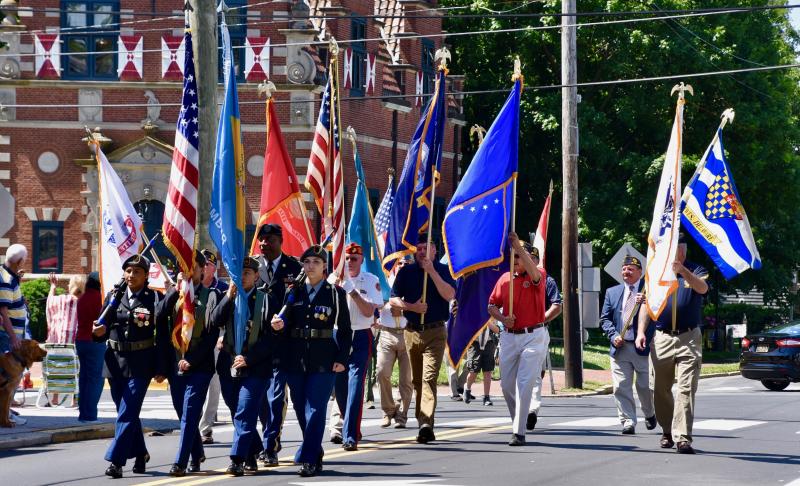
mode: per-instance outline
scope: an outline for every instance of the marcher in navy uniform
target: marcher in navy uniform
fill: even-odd
[[[708,271],[701,266],[686,260],[687,246],[685,236],[681,234],[672,268],[677,277],[677,288],[673,297],[668,298],[659,317],[655,322],[656,332],[651,344],[651,361],[654,373],[654,393],[655,411],[658,423],[662,427],[661,448],[670,448],[677,444],[677,452],[681,454],[694,454],[692,432],[695,398],[702,361],[702,336],[700,329],[704,296],[708,291]],[[644,304],[639,314],[639,326],[636,339],[636,347],[641,350],[645,348],[647,341],[646,333],[650,320]],[[672,393],[673,383],[677,383],[676,396]],[[673,303],[677,303],[676,310],[673,315]]]
[[[266,287],[267,291],[279,305],[283,304],[287,289],[301,272],[303,266],[293,257],[282,253],[282,227],[276,224],[267,224],[259,227],[258,238],[261,255],[257,257],[259,264],[259,279],[261,284]],[[264,450],[260,457],[263,465],[267,467],[274,467],[278,465],[278,458],[277,454],[281,449],[280,437],[287,406],[286,385],[286,379],[285,374],[279,366],[274,366],[272,376],[260,408],[259,416],[263,430],[263,446]]]
[[[232,357],[228,369],[222,369],[223,357],[221,352],[216,371],[220,374],[223,397],[226,403],[231,408],[235,431],[230,454],[231,462],[226,472],[235,476],[242,476],[245,471],[253,472],[258,470],[256,458],[263,448],[257,429],[259,406],[272,373],[272,363],[277,337],[270,327],[271,318],[278,310],[278,303],[262,288],[256,288],[258,263],[253,257],[245,257],[242,275],[242,292],[247,296],[248,318],[245,339],[241,354],[235,354],[234,347],[235,331],[234,316],[237,288],[233,283],[212,314],[212,320],[215,325],[226,328],[223,343],[226,356]],[[232,367],[237,376],[232,378]],[[221,379],[227,374],[228,379]]]
[[[142,427],[139,416],[148,387],[154,377],[158,383],[163,382],[167,373],[164,355],[156,347],[167,346],[169,335],[166,329],[157,330],[156,309],[162,297],[160,293],[148,288],[150,261],[142,255],[134,255],[123,263],[124,276],[127,287],[117,308],[110,311],[105,325],[95,324],[93,331],[94,339],[107,342],[107,349],[105,354],[103,376],[108,378],[112,398],[115,403],[118,415],[115,428],[115,435],[104,458],[111,463],[104,473],[113,478],[122,478],[122,470],[128,459],[136,458],[132,471],[138,474],[144,473],[150,457],[145,445]],[[111,292],[106,298],[106,305],[110,304],[111,296]]]
[[[624,258],[621,270],[621,276],[624,283],[607,289],[600,318],[601,327],[610,341],[610,355],[614,397],[622,427],[622,434],[634,434],[637,421],[636,404],[633,392],[634,383],[648,430],[655,429],[656,420],[653,402],[653,390],[650,385],[649,345],[654,333],[653,325],[648,327],[646,345],[641,351],[634,344],[638,323],[637,309],[644,300],[641,261],[636,257],[628,255]]]
[[[274,316],[271,327],[285,335],[287,342],[283,347],[285,352],[281,358],[281,366],[286,372],[292,401],[303,435],[303,441],[295,456],[295,462],[302,464],[298,474],[305,477],[314,476],[322,470],[322,443],[327,413],[327,404],[333,390],[336,373],[343,372],[348,361],[352,339],[350,318],[345,290],[325,281],[326,252],[320,245],[314,245],[304,252],[301,259],[307,278],[306,284],[293,289],[287,296],[288,307],[284,318]]]
[[[198,428],[209,384],[214,373],[214,351],[219,331],[211,322],[211,314],[220,297],[218,291],[202,286],[201,277],[206,260],[202,253],[195,251],[194,258],[195,262],[192,275],[178,274],[178,281],[184,280],[182,285],[193,285],[194,297],[194,321],[189,346],[184,355],[173,346],[165,350],[170,368],[169,380],[172,403],[181,422],[181,432],[178,449],[174,463],[169,472],[171,476],[181,477],[185,475],[188,467],[189,472],[198,472],[201,464],[205,459],[200,433]],[[166,322],[158,329],[167,329],[174,335],[176,326],[182,322],[182,311],[179,291],[173,286],[167,292],[158,310],[158,319]]]
[[[215,422],[219,404],[219,399],[221,394],[219,377],[214,370],[208,390],[200,423],[200,430],[203,444],[213,444],[213,426]],[[217,278],[217,265],[218,261],[216,255],[212,250],[204,249],[200,251],[204,257],[206,262],[203,269],[203,273],[202,282],[204,287],[217,291],[220,298],[228,290],[228,284]],[[215,366],[220,351],[222,334],[217,342],[218,346],[214,351],[214,362]]]
[[[357,450],[357,444],[361,437],[361,421],[364,403],[364,388],[366,375],[372,351],[374,313],[383,303],[378,277],[361,269],[364,259],[362,247],[356,243],[351,243],[345,248],[346,262],[345,277],[341,285],[347,294],[351,327],[353,331],[352,348],[345,373],[336,374],[335,387],[336,409],[339,420],[335,420],[332,415],[330,425],[332,438],[337,436],[342,438],[344,450]]]

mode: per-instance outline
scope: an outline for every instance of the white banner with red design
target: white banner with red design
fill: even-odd
[[[164,80],[183,81],[183,68],[185,57],[185,49],[184,36],[180,36],[162,35],[162,77]]]
[[[364,88],[365,88],[365,94],[370,94],[374,93],[375,88],[376,70],[376,55],[367,53],[365,61],[366,65],[366,80]]]
[[[60,36],[57,34],[35,34],[34,38],[35,56],[35,69],[36,77],[42,79],[57,79],[61,77],[60,58]]]
[[[245,45],[245,78],[247,82],[260,82],[269,79],[270,59],[270,39],[262,37],[247,37]]]
[[[131,81],[140,81],[143,77],[143,36],[141,35],[132,35],[128,36],[120,35],[118,39],[118,75],[120,80]]]

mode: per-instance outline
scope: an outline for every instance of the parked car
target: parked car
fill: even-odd
[[[779,391],[788,387],[790,383],[800,381],[800,320],[796,320],[743,338],[741,342],[742,352],[740,358],[740,371],[742,376],[749,379],[758,380],[769,390]]]

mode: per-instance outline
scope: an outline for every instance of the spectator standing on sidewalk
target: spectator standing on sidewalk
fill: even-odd
[[[95,422],[98,418],[97,405],[102,394],[103,384],[102,370],[106,344],[99,342],[95,342],[92,338],[92,332],[93,322],[98,319],[102,309],[102,297],[98,272],[92,272],[87,277],[83,294],[77,300],[77,317],[78,325],[75,341],[80,367],[78,382],[79,392],[79,413],[78,420],[82,422]]]
[[[50,288],[46,303],[47,338],[46,342],[50,344],[75,344],[78,326],[77,311],[78,298],[83,294],[87,278],[83,275],[70,277],[67,294],[57,295],[58,281],[56,274],[51,272],[49,276]],[[58,394],[54,393],[51,399],[53,405],[58,405]],[[72,401],[74,407],[74,395]]]

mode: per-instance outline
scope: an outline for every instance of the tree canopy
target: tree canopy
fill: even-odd
[[[708,76],[680,76],[687,74],[796,63],[798,35],[789,23],[785,8],[636,22],[585,26],[577,30],[577,66],[579,83],[671,75],[669,80],[580,87],[578,113],[580,147],[579,166],[579,241],[593,241],[595,265],[603,266],[625,241],[644,251],[656,192],[677,100],[669,95],[672,86],[681,81],[694,86],[694,96],[688,95],[685,109],[683,183],[687,183],[720,122],[720,114],[730,106],[736,110],[735,122],[724,130],[723,143],[763,261],[761,271],[749,271],[722,285],[723,290],[761,288],[769,300],[786,299],[800,258],[800,196],[798,102],[800,91],[798,70],[788,69]],[[451,72],[466,75],[465,91],[510,88],[514,56],[521,57],[526,88],[522,101],[518,214],[517,226],[521,233],[534,230],[551,178],[556,183],[547,249],[549,270],[555,275],[560,269],[561,153],[561,89],[536,88],[560,84],[560,29],[449,37],[447,41],[454,49]],[[560,13],[561,1],[519,2],[484,0],[441,0],[440,6],[465,8],[448,9],[444,28],[450,32],[481,31],[559,25],[561,17],[530,15]],[[647,1],[617,0],[580,0],[578,12],[625,12],[730,7],[728,0],[669,0]],[[488,128],[507,93],[468,95],[464,102],[468,128],[475,122]],[[617,16],[579,16],[577,23],[588,23],[646,17],[628,13]],[[690,249],[690,258],[712,268],[713,264],[695,244]],[[467,143],[464,165],[470,161],[476,145]],[[742,0],[737,6],[762,6],[764,1]],[[511,9],[508,16],[493,14]]]

